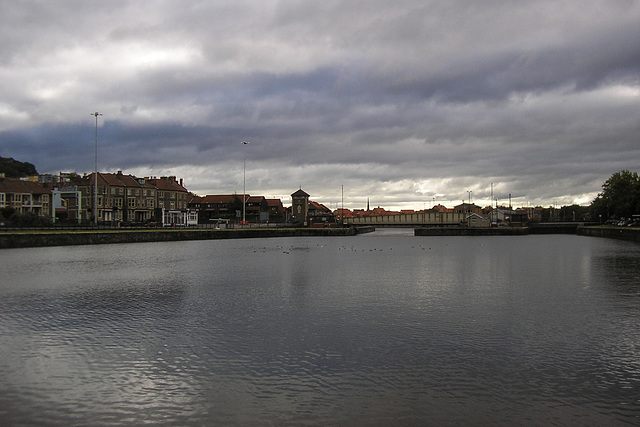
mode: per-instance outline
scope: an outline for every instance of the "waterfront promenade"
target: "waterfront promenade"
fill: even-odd
[[[154,242],[250,238],[321,236],[351,236],[374,231],[376,227],[350,227],[346,228],[258,228],[236,229],[165,229],[149,230],[145,229],[129,230],[44,231],[12,231],[0,232],[0,249],[101,244]],[[414,236],[523,236],[531,234],[575,234],[583,236],[613,238],[640,242],[640,228],[573,225],[538,224],[528,227],[469,228],[461,227],[419,227],[414,230]]]
[[[34,231],[26,232],[10,231],[0,233],[0,249],[37,247],[123,243],[162,242],[167,241],[202,240],[249,238],[320,236],[346,236],[373,231],[373,227],[350,227],[348,228],[258,228],[236,229],[175,229],[141,230],[59,231]]]

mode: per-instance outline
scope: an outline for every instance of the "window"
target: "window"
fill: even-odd
[[[128,206],[132,208],[136,206],[136,199],[134,198],[129,198],[128,201]]]

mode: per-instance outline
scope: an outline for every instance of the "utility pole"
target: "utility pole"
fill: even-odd
[[[467,191],[469,195],[468,212],[468,225],[470,228],[471,222],[471,197],[472,191]]]
[[[94,202],[93,207],[94,225],[98,226],[97,225],[98,213],[98,198],[97,194],[98,182],[98,124],[98,116],[104,115],[98,112],[90,113],[90,115],[95,116],[95,158],[94,181]]]
[[[246,223],[246,199],[247,201],[246,192],[246,149],[243,149],[243,214],[242,225],[244,226]],[[240,142],[245,146],[249,144],[248,140]]]
[[[344,224],[344,218],[343,220],[344,214],[344,185],[341,185],[341,209],[340,220],[341,224],[339,225],[343,226]]]

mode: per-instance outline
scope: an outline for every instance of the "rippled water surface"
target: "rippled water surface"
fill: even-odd
[[[550,425],[636,425],[640,423],[640,244],[574,236],[478,237],[414,237],[402,231],[385,230],[354,237],[226,240],[1,250],[0,260],[0,424],[111,425],[115,424],[228,425]]]

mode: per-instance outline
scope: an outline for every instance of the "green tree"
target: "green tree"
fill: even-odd
[[[28,212],[22,213],[16,212],[10,217],[7,225],[14,227],[45,227],[51,225],[51,219],[46,217],[42,217],[35,214],[36,213]]]
[[[9,220],[16,212],[14,208],[10,206],[5,206],[7,207],[0,208],[0,220],[5,221]]]
[[[15,177],[13,178],[39,175],[34,165],[30,163],[17,161],[12,158],[5,158],[0,156],[0,173],[4,173],[6,177]]]
[[[242,211],[243,207],[243,205],[242,198],[236,194],[234,194],[228,208],[229,210],[229,217],[233,219],[236,215],[236,211]]]
[[[635,214],[640,213],[640,177],[637,172],[631,172],[627,170],[623,170],[613,174],[602,186],[603,191],[599,193],[592,203],[590,208],[593,218],[604,218],[608,219],[613,218],[628,218]]]

